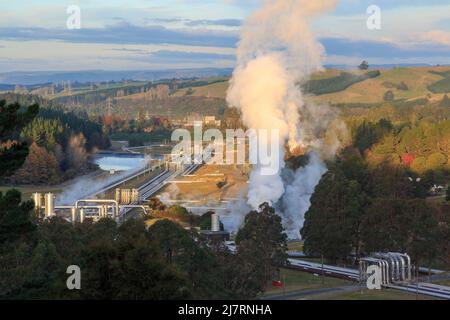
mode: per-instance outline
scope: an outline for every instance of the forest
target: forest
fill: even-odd
[[[216,243],[204,238],[193,228],[187,230],[171,220],[160,220],[148,228],[142,219],[130,219],[120,225],[106,217],[95,223],[88,220],[83,223],[71,223],[59,217],[44,220],[37,217],[32,200],[23,201],[20,191],[12,189],[4,193],[0,191],[0,299],[153,299],[157,300],[172,299],[243,299],[254,298],[265,290],[269,282],[278,276],[279,267],[286,263],[286,238],[281,223],[281,219],[267,203],[261,205],[259,209],[248,213],[244,224],[236,237],[237,251],[234,255],[220,242]],[[27,140],[20,136],[20,132],[37,118],[39,105],[34,104],[26,108],[17,103],[11,104],[0,102],[0,141],[2,145],[0,152],[1,177],[9,176],[22,165],[31,149]],[[67,276],[66,270],[69,265],[78,265],[82,271],[83,290],[67,290],[66,282]],[[166,208],[156,199],[152,205],[153,210],[160,212],[167,210],[176,212],[176,216],[183,216],[185,211],[178,208]],[[4,147],[3,143],[13,137],[17,139],[15,144]]]
[[[22,103],[29,101],[39,103],[41,106],[35,118],[20,130],[17,136],[3,143],[10,144],[18,138],[29,145],[29,152],[23,164],[13,175],[3,178],[3,181],[9,184],[56,184],[72,178],[81,173],[86,173],[97,168],[87,161],[87,155],[95,149],[109,148],[109,138],[103,133],[101,125],[94,123],[81,113],[76,114],[64,111],[60,108],[40,99],[34,100],[34,96],[22,95],[11,96],[1,95],[0,99],[4,105],[15,102]]]
[[[408,252],[418,265],[446,268],[450,266],[450,192],[448,185],[450,168],[449,162],[450,120],[443,120],[433,124],[426,120],[408,124],[396,125],[386,118],[375,122],[364,121],[359,125],[354,127],[352,144],[341,151],[335,162],[328,164],[329,171],[322,177],[311,199],[311,205],[305,216],[305,221],[301,233],[304,243],[304,249],[308,254],[323,256],[333,262],[349,263],[347,258],[352,255],[356,257],[376,251],[391,251]],[[443,195],[435,201],[428,197],[433,196],[436,183],[447,187],[447,196]]]

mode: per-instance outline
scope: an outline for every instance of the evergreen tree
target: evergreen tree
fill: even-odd
[[[309,254],[322,256],[333,261],[343,261],[351,252],[354,247],[359,253],[360,239],[360,226],[365,205],[367,200],[365,194],[356,180],[350,180],[346,178],[342,171],[338,168],[334,168],[324,175],[316,188],[315,192],[311,198],[311,205],[309,209],[305,214],[305,219],[304,224],[300,232],[304,241],[304,251]]]
[[[33,208],[33,201],[22,202],[20,191],[13,189],[8,191],[4,194],[0,191],[0,246],[6,242],[12,242],[20,238],[30,232],[34,230],[34,225],[31,216],[31,212]]]
[[[274,279],[278,274],[280,267],[286,264],[287,254],[286,256],[287,245],[286,241],[287,237],[283,230],[280,217],[275,214],[275,210],[267,203],[262,203],[258,211],[251,211],[245,218],[244,224],[237,234],[236,239],[237,248],[236,261],[234,265],[237,276],[232,285],[234,285],[233,291],[237,292],[242,298],[254,297],[259,292],[265,291],[268,281]]]
[[[26,125],[38,114],[39,107],[36,103],[27,107],[23,107],[18,103],[6,104],[6,100],[0,100],[0,178],[4,176],[10,175],[22,165],[28,153],[28,143],[18,140],[20,131]]]

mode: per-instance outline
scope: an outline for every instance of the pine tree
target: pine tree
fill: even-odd
[[[9,176],[23,164],[28,153],[28,143],[19,140],[20,130],[30,122],[37,114],[40,107],[36,104],[27,107],[25,112],[19,103],[7,104],[5,100],[0,100],[0,177]]]

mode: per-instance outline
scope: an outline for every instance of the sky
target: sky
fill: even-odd
[[[261,5],[258,0],[71,0],[0,0],[0,72],[27,71],[129,70],[151,70],[210,67],[233,67],[235,63],[235,53],[242,21]],[[313,22],[312,27],[318,39],[325,46],[324,64],[357,66],[363,59],[372,64],[450,64],[450,0],[338,0],[335,9]],[[369,30],[366,24],[368,18],[367,9],[370,5],[377,5],[381,11],[381,30]],[[67,29],[67,21],[70,15],[67,10],[72,4],[80,8],[81,29]]]

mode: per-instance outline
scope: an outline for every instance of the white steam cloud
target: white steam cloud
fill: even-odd
[[[237,53],[237,62],[227,95],[228,104],[241,110],[243,123],[251,129],[278,129],[280,133],[280,167],[276,175],[261,175],[261,166],[255,165],[250,176],[247,204],[255,210],[262,202],[268,202],[276,207],[278,213],[282,216],[285,229],[290,237],[298,237],[304,214],[310,206],[309,199],[326,168],[320,157],[328,157],[334,155],[338,141],[328,141],[324,132],[331,126],[336,127],[334,113],[326,106],[315,106],[305,103],[299,84],[308,79],[311,73],[322,70],[322,60],[324,56],[324,48],[315,38],[309,27],[311,19],[333,8],[336,0],[264,0],[260,9],[250,16],[243,25]],[[297,148],[311,151],[308,165],[293,172],[284,169],[284,150],[286,143],[290,150]],[[236,217],[241,217],[241,213],[236,213]]]

